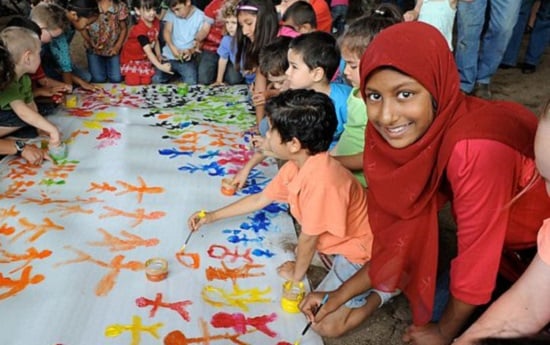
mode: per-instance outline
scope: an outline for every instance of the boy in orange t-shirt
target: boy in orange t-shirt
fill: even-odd
[[[287,160],[278,173],[262,192],[247,196],[229,205],[214,211],[204,213],[196,212],[189,217],[188,224],[193,232],[204,224],[262,209],[275,201],[285,202],[289,204],[291,213],[300,224],[302,230],[299,236],[296,253],[296,261],[287,261],[277,268],[281,277],[290,281],[299,282],[304,278],[315,252],[335,256],[332,268],[316,290],[328,291],[336,289],[370,260],[373,237],[367,215],[366,191],[354,176],[327,152],[337,125],[335,110],[333,103],[327,95],[312,90],[296,89],[285,91],[266,102],[266,112],[270,127],[263,144],[263,148],[279,159]],[[388,293],[379,293],[373,294],[367,293],[355,297],[345,305],[349,308],[357,308],[365,306],[372,312],[380,305],[392,296]]]

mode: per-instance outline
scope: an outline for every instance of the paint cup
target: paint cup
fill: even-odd
[[[299,304],[305,296],[305,291],[303,282],[298,282],[298,283],[291,281],[286,281],[283,285],[283,294],[281,300],[281,306],[283,310],[289,313],[296,313],[300,312]]]
[[[177,93],[182,96],[186,96],[188,94],[189,88],[188,84],[186,83],[180,83],[178,84],[177,85]]]
[[[76,108],[78,105],[78,95],[70,94],[69,94],[65,96],[65,107],[68,108]]]
[[[233,184],[233,179],[231,178],[223,178],[221,184],[221,193],[227,196],[233,196],[235,193],[237,188],[236,185]]]
[[[48,153],[55,162],[66,159],[68,155],[68,149],[65,143],[61,142],[58,146],[50,147],[49,146]]]
[[[156,257],[149,259],[145,262],[145,273],[148,280],[154,282],[158,282],[163,280],[167,278],[168,272],[168,263],[166,259]]]

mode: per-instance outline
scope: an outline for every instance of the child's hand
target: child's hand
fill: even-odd
[[[254,106],[259,106],[265,104],[266,98],[264,93],[260,91],[258,92],[254,92],[252,99]]]
[[[411,21],[415,21],[418,19],[419,13],[419,12],[413,9],[413,10],[406,11],[403,15],[403,20],[406,22]]]
[[[213,218],[211,214],[201,210],[202,211],[197,211],[192,214],[188,219],[188,226],[191,231],[197,231],[202,225],[207,224],[213,221]]]
[[[277,269],[279,276],[286,280],[290,280],[294,281],[295,280],[294,276],[295,270],[295,266],[296,262],[294,261],[286,261],[286,262],[279,266]]]
[[[36,146],[32,144],[27,144],[21,153],[21,157],[22,157],[30,164],[38,166],[42,164],[44,160],[48,160],[51,161],[51,157],[43,150]]]
[[[49,146],[52,147],[56,147],[60,145],[61,143],[61,134],[57,127],[54,126],[52,130],[49,133]]]
[[[172,70],[171,69],[171,64],[169,62],[165,62],[160,65],[159,69],[164,72],[169,74],[173,74]]]
[[[246,167],[242,169],[233,177],[232,184],[236,186],[238,190],[239,189],[242,189],[246,184],[247,179],[250,172],[250,171],[251,170]]]
[[[89,83],[83,80],[79,82],[80,87],[85,90],[88,91],[92,92],[101,90],[102,89],[100,86]]]

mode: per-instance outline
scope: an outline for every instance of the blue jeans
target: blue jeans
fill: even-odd
[[[120,83],[122,79],[120,68],[120,55],[110,56],[103,56],[92,53],[88,51],[86,52],[88,63],[88,68],[91,75],[91,81],[94,83],[103,83],[107,82],[114,83]]]
[[[214,82],[217,76],[217,69],[219,57],[217,53],[203,51],[200,56],[199,60],[198,75],[198,83],[208,85]],[[237,71],[232,63],[228,61],[224,75],[223,81],[230,85],[240,84],[244,83],[243,76]]]
[[[171,60],[167,61],[171,64],[171,68],[175,75],[179,75],[181,82],[184,82],[190,85],[194,85],[197,84],[197,67],[196,58],[192,57],[190,61],[181,62],[178,60]],[[153,84],[163,83],[167,83],[172,77],[172,75],[166,73],[157,69],[156,68],[155,74],[152,79]]]
[[[461,80],[461,89],[469,94],[477,83],[489,84],[491,78],[496,71],[501,61],[517,20],[521,3],[517,0],[474,0],[470,2],[459,0],[457,10],[457,41],[455,53],[455,57]],[[484,28],[487,8],[489,9],[486,31],[482,34]]]
[[[537,15],[533,30],[530,36],[525,57],[524,62],[533,65],[538,65],[546,47],[550,42],[550,1],[542,1],[539,9]],[[502,60],[503,64],[514,66],[517,64],[520,49],[524,33],[530,14],[532,6],[535,0],[523,0],[521,6],[518,19],[511,38]]]
[[[346,22],[346,18],[348,9],[348,6],[343,5],[339,5],[331,8],[332,24],[332,28],[334,33],[340,34],[344,32]]]

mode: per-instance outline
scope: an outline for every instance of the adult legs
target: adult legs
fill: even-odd
[[[536,66],[538,65],[546,47],[550,44],[550,1],[541,1],[540,7],[537,13],[535,24],[530,38],[525,56],[524,63]]]
[[[520,9],[518,18],[511,37],[501,62],[502,65],[509,66],[516,66],[518,58],[519,52],[527,23],[529,19],[530,14],[532,5],[534,2],[534,0],[523,0]]]
[[[472,92],[477,78],[478,70],[478,61],[481,35],[485,20],[485,13],[487,5],[487,0],[481,0],[465,1],[459,0],[457,7],[457,15],[456,19],[457,31],[457,40],[455,53],[455,57],[461,81],[461,88],[464,92],[468,93]]]
[[[482,39],[479,56],[477,78],[476,82],[480,84],[489,84],[492,77],[496,71],[501,61],[517,21],[521,2],[517,0],[490,0],[488,24],[487,29]]]

